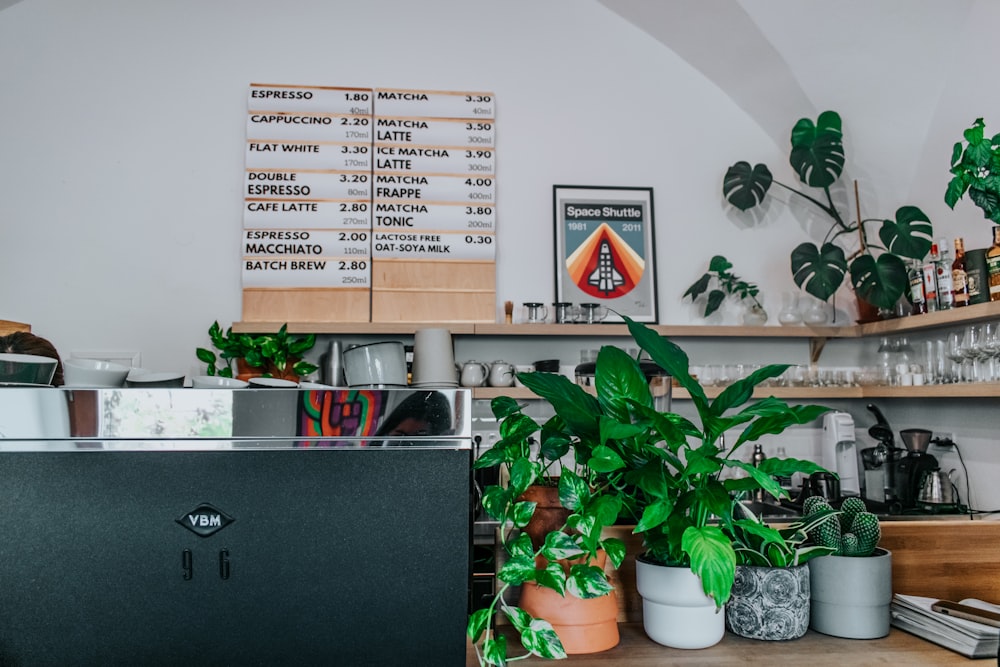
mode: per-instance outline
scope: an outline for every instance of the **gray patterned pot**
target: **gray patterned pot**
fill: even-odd
[[[784,568],[738,565],[731,597],[726,607],[726,626],[729,631],[744,637],[762,640],[786,640],[800,638],[808,630],[810,615],[810,573],[807,565]]]

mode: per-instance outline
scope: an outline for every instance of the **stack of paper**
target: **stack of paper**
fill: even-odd
[[[997,656],[1000,632],[998,628],[932,611],[931,606],[938,599],[918,596],[895,594],[891,603],[892,625],[906,631],[971,658],[981,658]],[[1000,613],[1000,606],[975,599],[964,599],[959,602],[966,605]]]

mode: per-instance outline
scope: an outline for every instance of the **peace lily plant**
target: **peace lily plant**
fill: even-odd
[[[594,527],[610,518],[602,512],[619,508],[619,523],[635,524],[634,532],[642,535],[646,559],[662,565],[691,568],[719,608],[730,598],[737,560],[732,538],[734,495],[761,489],[775,498],[788,497],[775,477],[823,470],[813,462],[769,457],[756,467],[735,457],[742,446],[795,425],[812,422],[828,409],[813,405],[790,405],[773,396],[750,402],[755,386],[786,371],[788,364],[770,364],[731,384],[712,401],[690,372],[688,356],[675,344],[645,325],[624,318],[637,345],[689,393],[699,423],[675,413],[656,411],[647,381],[637,360],[615,346],[603,346],[596,360],[594,395],[561,375],[545,373],[521,373],[517,379],[551,405],[555,416],[542,427],[541,447],[558,445],[588,472],[585,485],[569,479],[585,509],[600,507],[601,519],[574,521],[592,546],[599,538]],[[532,577],[532,554],[523,539],[517,537],[515,554],[521,563],[516,577],[501,569],[501,580],[510,583]],[[544,625],[536,619],[519,618],[519,611],[503,609],[523,636],[529,629],[532,642],[549,643]],[[472,615],[468,633],[475,643],[486,631],[493,608]],[[514,526],[522,524],[529,508],[515,504],[495,515]],[[508,492],[491,491],[484,498],[484,507],[510,506],[511,498],[505,495],[501,504],[496,498]],[[549,646],[530,645],[529,651],[541,655],[554,652]],[[724,442],[725,432],[741,429],[730,445]],[[523,482],[514,483],[516,469],[511,467],[512,488],[522,488]],[[488,654],[485,664],[504,664]],[[722,477],[727,470],[743,474],[739,477]],[[587,547],[574,538],[577,549]],[[505,441],[511,433],[500,431]]]

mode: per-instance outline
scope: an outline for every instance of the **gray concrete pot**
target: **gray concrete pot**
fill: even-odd
[[[810,627],[815,631],[834,636],[855,639],[872,639],[887,636],[890,629],[890,606],[892,598],[892,568],[891,551],[879,548],[871,557],[822,556],[809,561],[811,584],[811,594]]]
[[[808,630],[810,617],[810,572],[807,564],[786,568],[740,565],[736,569],[736,574],[731,598],[726,607],[726,626],[729,631],[744,637],[761,640],[789,640],[801,637]]]

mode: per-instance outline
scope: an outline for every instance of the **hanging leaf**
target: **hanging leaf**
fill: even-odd
[[[824,243],[821,250],[814,244],[806,242],[796,247],[791,254],[791,268],[795,284],[820,300],[826,301],[837,291],[843,282],[848,269],[846,258],[843,249],[831,243]]]
[[[879,237],[891,254],[918,260],[922,260],[930,250],[932,243],[933,228],[926,214],[916,206],[903,206],[896,211],[895,220],[884,220],[879,232]]]
[[[909,287],[906,268],[902,260],[894,255],[886,253],[881,255],[876,259],[869,255],[861,255],[852,262],[850,269],[852,284],[858,297],[881,309],[892,310],[900,298]]]
[[[758,164],[752,168],[748,162],[740,161],[729,167],[725,175],[723,185],[723,194],[729,203],[741,210],[746,211],[762,202],[773,181],[772,174],[764,164]]]
[[[841,118],[835,111],[824,111],[818,118],[815,124],[808,118],[800,119],[793,128],[791,134],[791,149],[789,162],[802,182],[812,187],[827,188],[837,181],[842,174],[845,162],[845,155],[842,141]]]

